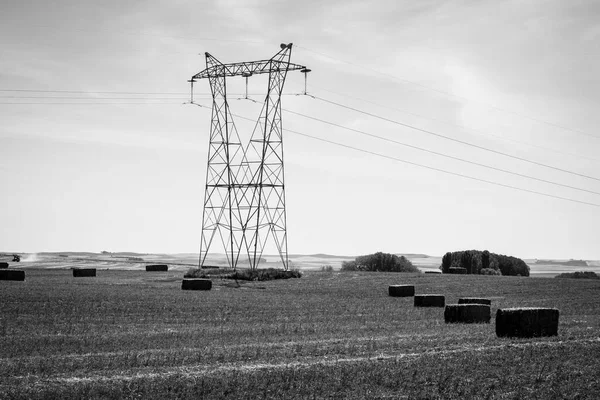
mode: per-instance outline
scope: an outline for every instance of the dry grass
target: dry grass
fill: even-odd
[[[497,339],[493,324],[445,324],[441,308],[412,308],[409,300],[388,297],[384,289],[398,274],[349,272],[308,273],[301,279],[273,281],[246,281],[238,288],[228,280],[214,279],[212,291],[193,294],[181,290],[181,273],[147,274],[142,271],[105,271],[92,281],[70,279],[70,270],[28,270],[28,280],[23,283],[0,282],[0,371],[0,397],[12,399],[149,398],[441,398],[593,398],[600,390],[600,305],[597,299],[600,288],[599,281],[532,278],[406,274],[402,280],[426,293],[444,293],[449,304],[467,295],[493,299],[492,311],[519,306],[560,308],[561,316],[559,337],[524,339]]]

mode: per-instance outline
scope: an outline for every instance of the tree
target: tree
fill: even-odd
[[[443,256],[442,261],[442,272],[447,274],[452,265],[452,252],[448,252]]]

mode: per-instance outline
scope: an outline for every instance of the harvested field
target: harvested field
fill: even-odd
[[[460,297],[475,296],[492,299],[492,309],[518,307],[551,307],[561,309],[558,336],[527,339],[496,338],[495,324],[445,324],[444,309],[404,307],[380,290],[399,276],[393,273],[336,273],[307,272],[301,279],[256,282],[213,279],[213,290],[192,295],[181,290],[182,271],[148,275],[142,271],[105,271],[93,280],[72,279],[68,270],[28,270],[25,283],[0,282],[0,301],[4,308],[0,318],[0,392],[6,398],[22,399],[135,398],[358,398],[593,398],[600,390],[600,305],[597,299],[600,283],[594,280],[573,280],[465,275],[440,277],[422,274],[403,274],[402,281],[429,293],[444,293],[447,303],[456,303]]]

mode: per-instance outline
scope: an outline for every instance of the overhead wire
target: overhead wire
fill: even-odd
[[[600,208],[600,204],[588,202],[560,196],[523,188],[498,182],[484,179],[443,169],[409,161],[396,157],[389,156],[384,154],[356,147],[330,140],[310,135],[286,128],[282,129],[288,132],[315,140],[323,142],[379,157],[419,167],[471,180],[520,191],[552,198],[591,206]],[[241,119],[256,122],[254,119],[231,113],[231,115]],[[211,106],[206,106],[195,102],[188,103],[210,110]]]
[[[381,136],[373,134],[353,128],[347,127],[342,125],[293,111],[288,109],[282,108],[286,112],[316,121],[340,128],[357,133],[380,140],[396,144],[432,154],[442,157],[470,164],[508,174],[538,181],[550,184],[593,194],[600,195],[600,192],[593,191],[556,182],[536,177],[529,175],[511,171],[458,157],[424,148]]]
[[[314,99],[333,105],[369,116],[401,126],[418,131],[441,138],[485,151],[521,161],[573,175],[597,181],[600,181],[600,178],[576,172],[553,166],[510,154],[478,145],[462,140],[454,138],[408,124],[404,123],[388,118],[369,112],[353,107],[349,106],[314,95],[309,95]]]
[[[510,142],[535,148],[558,154],[565,155],[573,157],[586,159],[591,161],[600,162],[600,159],[590,157],[579,154],[572,153],[561,151],[529,142],[521,141],[492,133],[486,132],[480,129],[471,128],[461,124],[428,116],[397,108],[388,106],[369,100],[363,98],[341,93],[320,87],[317,87],[317,89],[334,94],[339,96],[361,101],[367,103],[383,108],[436,122],[457,127],[463,130],[479,133],[479,134],[496,138],[500,140]]]
[[[482,105],[488,108],[515,115],[522,118],[528,119],[532,121],[575,133],[598,139],[600,139],[600,136],[593,135],[578,129],[570,128],[553,122],[542,120],[544,119],[529,116],[518,112],[500,107],[484,102],[472,99],[439,89],[417,82],[386,73],[373,68],[361,65],[331,56],[321,52],[316,51],[297,44],[295,46],[318,55],[362,69],[371,71],[383,76],[412,85],[449,97],[453,97],[465,101]]]

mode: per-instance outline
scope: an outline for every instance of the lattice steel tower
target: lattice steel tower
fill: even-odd
[[[290,63],[292,44],[281,44],[281,50],[268,60],[223,64],[206,52],[206,68],[191,78],[193,102],[193,85],[196,80],[205,78],[209,80],[212,96],[212,111],[200,250],[199,266],[203,266],[214,239],[218,234],[223,245],[230,267],[235,268],[242,257],[246,257],[250,268],[255,269],[259,263],[269,237],[274,240],[284,268],[288,270],[287,234],[285,200],[284,167],[281,109],[281,97],[288,70],[299,70],[305,73],[309,71],[305,66]],[[268,74],[268,86],[261,112],[248,143],[241,143],[227,99],[226,78],[236,76],[249,77],[257,74]]]

